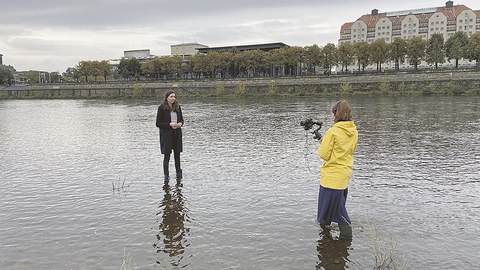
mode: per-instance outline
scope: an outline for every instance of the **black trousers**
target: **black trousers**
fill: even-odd
[[[174,153],[174,158],[176,171],[177,173],[181,173],[180,159],[180,152],[178,149],[178,132],[179,131],[175,130],[173,132],[172,149]],[[167,175],[169,174],[169,164],[171,152],[167,154],[164,154],[164,158],[163,163],[164,174]]]
[[[176,171],[177,173],[181,172],[180,159],[180,153],[178,150],[174,149],[173,150],[174,154],[174,158]],[[164,154],[164,158],[163,163],[164,174],[167,175],[169,174],[169,164],[171,153],[167,153],[169,154]]]

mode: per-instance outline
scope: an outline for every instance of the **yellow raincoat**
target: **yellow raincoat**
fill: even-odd
[[[341,121],[336,123],[330,128],[326,132],[318,149],[318,154],[324,161],[321,170],[320,185],[326,188],[341,190],[346,189],[352,174],[353,163],[354,161],[353,154],[356,149],[358,140],[358,133],[355,125],[353,121]]]

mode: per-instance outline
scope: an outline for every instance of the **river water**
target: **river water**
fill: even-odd
[[[335,99],[307,98],[272,99],[266,98],[237,100],[185,99],[179,96],[185,119],[182,163],[184,178],[180,184],[173,183],[164,187],[155,116],[158,103],[150,101],[62,100],[0,100],[0,269],[121,269],[157,269],[345,269],[373,269],[379,255],[375,248],[407,269],[478,269],[480,254],[479,226],[480,210],[480,97],[357,97],[349,99],[359,132],[359,142],[347,206],[352,221],[354,237],[352,241],[338,241],[338,226],[324,231],[315,223],[320,160],[316,153],[318,143],[298,125],[306,117],[325,122],[322,133],[332,124],[329,110]]]

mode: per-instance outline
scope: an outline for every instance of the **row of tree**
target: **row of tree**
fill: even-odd
[[[392,61],[396,71],[400,71],[400,65],[407,63],[416,71],[422,60],[438,69],[439,64],[454,60],[455,68],[459,68],[459,60],[464,59],[476,62],[476,66],[480,68],[480,32],[468,37],[465,32],[457,32],[445,42],[442,34],[433,34],[428,41],[418,37],[407,39],[397,38],[391,43],[387,43],[382,38],[372,42],[343,43],[338,47],[331,43],[321,47],[316,45],[303,47],[286,47],[265,52],[259,50],[243,51],[233,50],[225,52],[213,52],[206,54],[197,54],[186,58],[176,57],[157,57],[153,59],[141,62],[136,59],[122,59],[118,68],[118,76],[127,79],[137,79],[142,77],[154,79],[169,78],[185,78],[188,74],[194,78],[204,77],[211,78],[225,78],[294,75],[305,75],[316,74],[319,66],[322,72],[330,73],[333,67],[340,66],[342,72],[349,73],[355,64],[359,72],[365,72],[366,66],[375,65],[377,71],[382,71],[382,64]]]
[[[391,43],[387,43],[381,38],[371,43],[365,42],[343,43],[337,47],[330,42],[322,48],[317,45],[302,47],[286,47],[269,51],[252,50],[248,51],[239,51],[235,49],[224,52],[213,52],[185,57],[175,56],[156,57],[148,60],[141,60],[134,58],[122,59],[117,67],[113,69],[111,64],[107,61],[82,61],[74,68],[69,68],[61,76],[57,73],[43,73],[36,71],[27,71],[27,77],[31,83],[70,81],[96,81],[99,77],[106,81],[108,78],[134,80],[145,79],[149,80],[194,78],[227,78],[250,77],[314,75],[320,72],[330,74],[333,67],[341,67],[341,72],[346,73],[351,72],[356,65],[358,72],[364,72],[368,66],[375,65],[377,71],[382,71],[382,65],[390,61],[394,62],[395,70],[399,72],[401,64],[407,63],[417,71],[419,64],[423,61],[437,68],[440,64],[453,60],[457,69],[461,58],[476,62],[476,66],[480,68],[480,31],[469,37],[465,32],[457,32],[445,42],[442,34],[433,34],[427,41],[418,36],[410,39],[397,38]],[[9,84],[13,79],[13,74],[8,67],[0,66],[0,84]]]

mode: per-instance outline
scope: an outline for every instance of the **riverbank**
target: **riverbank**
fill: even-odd
[[[262,96],[326,96],[349,95],[353,96],[366,95],[480,95],[480,71],[444,71],[446,72],[412,73],[372,74],[340,75],[307,77],[267,78],[218,80],[174,81],[150,82],[141,81],[137,82],[130,81],[126,82],[104,82],[80,84],[49,84],[17,86],[0,89],[0,99],[48,99],[52,98],[79,99],[104,98],[162,98],[166,90],[174,90],[185,96],[243,96],[247,95]]]

